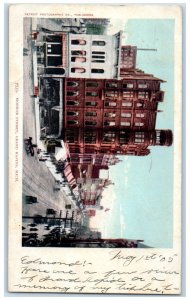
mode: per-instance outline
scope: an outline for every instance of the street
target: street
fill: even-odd
[[[73,210],[76,210],[76,206],[66,195],[63,189],[55,191],[56,180],[46,165],[45,162],[39,161],[36,148],[34,148],[34,156],[26,152],[26,146],[23,140],[23,212],[23,216],[32,216],[36,214],[38,215],[45,216],[47,209],[54,209],[56,212],[56,216],[59,216],[61,209],[63,218],[66,214],[65,204],[71,204],[68,217],[71,216]],[[24,100],[23,109],[23,139],[30,137],[32,137],[32,142],[38,145],[37,132],[35,108],[35,101],[33,97],[30,97],[34,94],[32,57],[32,40],[31,33],[32,27],[31,18],[25,19],[24,34],[24,43],[23,48],[28,49],[27,52],[23,57],[24,63],[23,69],[24,77],[24,85],[23,96]],[[37,203],[30,204],[26,204],[25,195],[37,197]]]

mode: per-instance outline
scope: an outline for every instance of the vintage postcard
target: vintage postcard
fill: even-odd
[[[19,4],[10,6],[9,60],[10,127],[9,144],[9,292],[23,292],[117,294],[181,294],[181,118],[182,96],[182,30],[181,7],[176,5],[76,5]]]

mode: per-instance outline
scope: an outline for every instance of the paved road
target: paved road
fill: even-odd
[[[23,195],[30,195],[37,197],[39,203],[33,204],[25,204],[25,197],[23,196],[23,215],[27,215],[31,216],[35,214],[39,214],[45,217],[46,209],[48,208],[52,208],[57,211],[59,216],[59,211],[62,210],[63,211],[62,216],[64,217],[66,212],[65,207],[66,204],[70,204],[70,200],[66,196],[64,191],[54,191],[55,183],[55,179],[47,167],[44,162],[39,162],[36,152],[33,158],[30,154],[26,154],[25,145],[23,141]],[[25,19],[24,34],[24,48],[29,48],[28,55],[23,56],[24,62],[24,94],[23,117],[23,137],[28,138],[29,136],[33,137],[33,142],[36,143],[36,137],[35,108],[34,99],[30,96],[33,95],[33,83],[32,62],[31,41],[31,37],[30,33],[32,28],[31,19]]]

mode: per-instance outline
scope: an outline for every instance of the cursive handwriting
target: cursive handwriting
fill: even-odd
[[[133,294],[176,294],[180,292],[179,284],[180,282],[180,275],[179,271],[176,267],[175,260],[176,255],[166,256],[155,253],[151,253],[148,255],[126,255],[127,251],[118,250],[110,251],[99,269],[96,264],[97,261],[84,259],[62,260],[50,260],[39,257],[34,257],[29,255],[21,257],[19,280],[14,285],[17,291],[41,292],[46,291],[66,293],[97,293],[106,294],[110,293]]]

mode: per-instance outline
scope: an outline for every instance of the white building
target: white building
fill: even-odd
[[[71,77],[82,78],[118,78],[120,73],[121,39],[121,32],[120,32],[112,36],[104,35],[73,34],[69,34],[68,43],[68,53],[69,57],[68,62],[68,71],[67,76]]]

